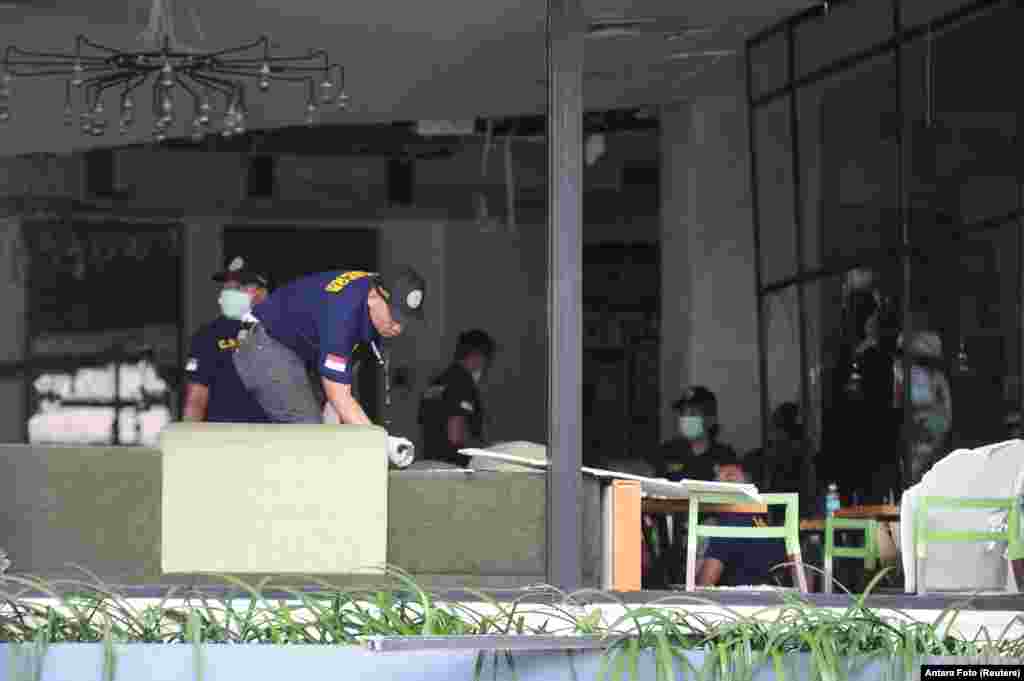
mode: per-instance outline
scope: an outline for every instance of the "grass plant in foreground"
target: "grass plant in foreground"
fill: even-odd
[[[794,663],[802,652],[811,658],[811,679],[837,681],[874,662],[885,679],[907,679],[923,655],[1024,658],[1024,637],[1010,638],[1010,625],[1024,620],[1017,616],[995,640],[984,630],[972,639],[961,637],[952,629],[960,610],[948,608],[932,623],[923,623],[898,610],[884,615],[866,606],[864,599],[883,575],[877,575],[862,595],[851,596],[848,607],[840,611],[815,607],[792,592],[780,592],[780,604],[748,616],[695,595],[675,595],[635,608],[618,601],[623,614],[610,622],[599,606],[585,606],[592,595],[616,596],[590,589],[568,594],[551,587],[530,588],[512,603],[499,603],[486,594],[470,590],[485,607],[440,602],[400,569],[387,568],[393,586],[378,590],[342,590],[320,579],[302,578],[324,589],[313,594],[276,584],[272,588],[291,597],[285,601],[266,598],[270,580],[252,586],[232,577],[221,576],[238,593],[215,597],[200,590],[169,587],[159,605],[139,609],[96,576],[81,568],[90,580],[45,581],[26,575],[0,575],[0,642],[12,644],[10,680],[38,680],[47,646],[57,642],[101,643],[104,647],[103,681],[116,680],[116,643],[189,644],[195,648],[195,680],[203,679],[202,644],[357,645],[367,636],[469,636],[491,634],[539,635],[548,634],[601,636],[609,643],[601,661],[601,679],[637,679],[641,656],[653,654],[658,681],[680,678],[732,681],[749,680],[757,667],[768,666],[779,681],[802,679]],[[500,664],[516,677],[515,658],[508,652],[477,655],[476,678],[481,678],[489,655],[496,673]],[[704,652],[699,668],[686,654]],[[34,591],[57,603],[44,606]]]

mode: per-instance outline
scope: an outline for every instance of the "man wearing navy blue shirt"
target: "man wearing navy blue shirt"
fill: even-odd
[[[232,362],[232,356],[238,347],[237,336],[242,324],[241,319],[254,305],[265,299],[269,284],[266,276],[249,268],[244,258],[234,257],[223,272],[214,276],[212,280],[223,283],[219,299],[222,315],[204,326],[192,336],[186,368],[186,379],[184,417],[186,421],[253,423],[269,423],[269,417],[243,385]]]
[[[454,362],[430,383],[421,400],[418,420],[423,429],[425,459],[444,462],[466,468],[470,458],[459,454],[459,450],[471,446],[483,446],[484,410],[478,386],[495,353],[496,345],[494,339],[483,330],[476,329],[462,332],[458,337]]]
[[[697,586],[729,586],[774,585],[777,577],[781,579],[793,576],[786,573],[795,569],[791,566],[788,572],[776,568],[787,561],[784,542],[780,539],[756,538],[725,538],[715,537],[710,539],[697,575]],[[742,460],[735,456],[730,460],[720,460],[716,479],[723,482],[746,483],[750,481]],[[735,527],[764,526],[766,518],[739,513],[721,513],[717,515],[719,525],[725,527]]]
[[[308,369],[312,367],[319,376],[326,399],[345,424],[370,425],[370,420],[352,393],[352,355],[357,346],[367,343],[376,354],[380,339],[399,336],[410,321],[422,318],[425,282],[414,270],[405,266],[387,274],[361,271],[329,271],[300,278],[278,289],[264,301],[256,305],[243,322],[244,339],[233,359],[242,381],[275,423],[323,423],[323,407],[309,378]]]

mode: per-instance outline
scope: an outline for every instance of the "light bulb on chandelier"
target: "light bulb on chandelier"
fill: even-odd
[[[64,126],[74,126],[75,112],[79,111],[81,133],[89,135],[103,135],[107,124],[103,117],[105,94],[121,88],[119,130],[125,135],[134,122],[132,93],[144,86],[152,87],[154,107],[154,141],[166,139],[174,122],[178,98],[191,98],[198,113],[195,117],[180,117],[184,122],[182,133],[194,139],[204,136],[216,106],[209,99],[220,100],[224,114],[222,133],[226,137],[245,132],[247,112],[245,105],[246,81],[255,79],[260,93],[268,93],[273,82],[307,84],[306,123],[315,124],[319,112],[318,101],[325,105],[333,102],[338,110],[346,110],[349,98],[345,90],[343,66],[331,62],[325,50],[311,50],[296,56],[272,55],[270,38],[266,36],[237,47],[205,52],[180,44],[174,36],[169,0],[154,0],[145,37],[153,43],[144,51],[123,51],[98,44],[81,35],[76,37],[74,50],[68,54],[28,51],[11,45],[6,48],[0,70],[0,124],[11,119],[10,79],[58,76],[65,77]],[[253,50],[262,50],[262,56],[251,55]]]

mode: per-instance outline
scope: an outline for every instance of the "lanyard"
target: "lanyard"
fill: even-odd
[[[390,415],[391,397],[390,374],[390,357],[383,356],[375,341],[371,341],[370,346],[380,365],[383,369],[384,377],[384,412],[382,421],[386,430],[390,431],[391,421]]]

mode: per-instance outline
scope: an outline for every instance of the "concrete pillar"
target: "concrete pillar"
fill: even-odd
[[[760,445],[761,423],[757,353],[756,305],[746,103],[738,87],[735,95],[705,96],[663,108],[661,115],[662,153],[661,231],[663,288],[661,369],[663,437],[673,436],[676,421],[669,405],[677,398],[685,385],[704,384],[718,395],[723,440],[743,453]]]
[[[28,262],[20,236],[21,222],[17,216],[6,216],[0,222],[0,303],[4,311],[6,322],[0,329],[0,362],[20,362],[25,358],[26,282]],[[26,413],[24,379],[21,375],[13,375],[0,381],[0,402],[6,406],[0,413],[0,442],[22,442],[24,437]]]

